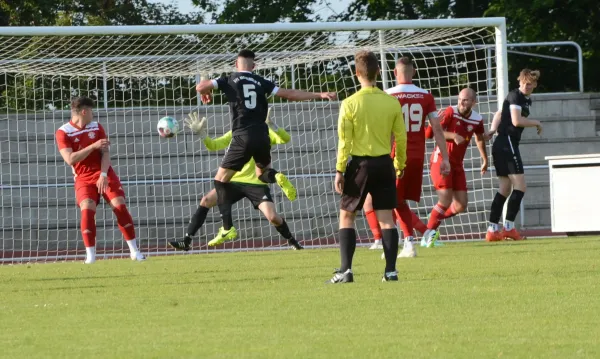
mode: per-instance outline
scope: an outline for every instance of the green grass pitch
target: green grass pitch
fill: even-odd
[[[324,285],[339,262],[337,250],[278,251],[154,257],[142,263],[125,260],[106,260],[87,267],[80,263],[70,263],[0,266],[0,357],[13,358],[405,358],[600,358],[600,238],[581,238],[530,240],[521,242],[449,244],[440,248],[420,249],[418,258],[398,260],[400,283],[381,283],[383,268],[380,252],[358,249],[354,260],[355,284]]]

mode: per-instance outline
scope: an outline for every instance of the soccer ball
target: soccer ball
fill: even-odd
[[[178,134],[179,128],[178,121],[171,117],[164,117],[159,120],[157,126],[157,130],[160,136],[168,138],[173,137]]]

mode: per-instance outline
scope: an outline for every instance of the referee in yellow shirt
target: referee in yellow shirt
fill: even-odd
[[[338,129],[339,142],[336,168],[335,189],[341,196],[340,230],[339,234],[341,265],[328,283],[342,283],[353,282],[352,261],[356,246],[356,231],[354,227],[356,211],[361,210],[367,194],[371,194],[374,208],[381,226],[386,264],[383,281],[397,281],[396,260],[398,249],[399,234],[393,223],[392,210],[397,207],[396,192],[396,175],[401,176],[406,160],[406,131],[399,102],[393,97],[376,87],[376,79],[380,71],[377,58],[373,52],[361,51],[355,55],[356,75],[361,85],[361,90],[343,101],[339,112]],[[396,144],[395,159],[390,158],[392,135]]]

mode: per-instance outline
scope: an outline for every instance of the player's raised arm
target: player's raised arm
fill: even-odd
[[[327,100],[334,100],[337,98],[337,94],[333,92],[308,92],[300,90],[288,89],[282,88],[278,88],[274,95],[278,97],[286,99],[292,101],[301,101],[322,99]]]
[[[529,119],[523,116],[522,115],[522,108],[520,104],[516,93],[512,92],[507,96],[507,100],[509,103],[510,115],[513,126],[526,128],[527,127],[538,127],[538,134],[542,134],[541,133],[542,126],[540,121],[536,120]]]
[[[442,125],[442,121],[445,117],[448,111],[448,108],[442,115],[442,119],[439,118],[435,109],[435,102],[433,101],[433,97],[431,97],[432,107],[433,111],[430,111],[428,115],[429,125],[428,129],[431,128],[431,137],[428,138],[433,137],[442,157],[442,165],[441,170],[443,175],[449,174],[450,170],[450,166],[448,153],[445,142],[446,138]]]

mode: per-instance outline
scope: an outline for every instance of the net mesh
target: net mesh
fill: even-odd
[[[496,109],[496,63],[492,52],[495,41],[493,28],[443,28],[387,31],[287,32],[248,34],[114,35],[110,36],[0,36],[3,50],[0,54],[0,107],[4,114],[0,119],[1,261],[5,263],[27,260],[56,260],[80,257],[85,251],[79,232],[80,213],[75,203],[72,171],[62,160],[54,142],[54,132],[70,118],[69,105],[72,95],[85,95],[97,100],[96,118],[105,128],[110,138],[112,163],[124,186],[142,250],[151,254],[168,253],[166,241],[181,238],[202,196],[212,188],[212,179],[224,152],[208,152],[198,138],[186,130],[171,139],[160,138],[156,132],[156,123],[161,116],[172,116],[181,122],[191,110],[209,119],[209,135],[216,138],[230,129],[229,111],[222,96],[216,93],[212,105],[202,105],[194,88],[201,74],[215,77],[232,71],[236,53],[243,47],[252,48],[258,56],[257,72],[283,87],[314,91],[335,91],[342,100],[360,87],[352,73],[353,55],[357,50],[368,49],[383,57],[387,68],[382,86],[386,88],[394,85],[392,70],[396,57],[406,55],[413,57],[417,66],[415,84],[432,92],[439,108],[455,104],[458,92],[469,85],[480,95],[477,109],[488,123],[491,111]],[[334,194],[332,184],[336,159],[338,102],[314,102],[294,103],[272,98],[272,119],[292,135],[290,143],[273,147],[273,167],[287,174],[298,188],[299,196],[295,202],[288,202],[276,186],[272,187],[277,209],[287,221],[293,233],[307,245],[321,246],[334,245],[338,225],[339,197]],[[485,231],[485,212],[492,198],[492,176],[479,174],[479,153],[473,144],[465,156],[470,202],[467,212],[446,221],[441,228],[443,239],[479,239]],[[240,238],[219,249],[281,248],[284,244],[277,233],[246,200],[234,206],[234,219]],[[101,204],[97,212],[97,251],[100,256],[120,256],[128,253],[109,205]],[[214,251],[205,245],[216,233],[220,224],[217,208],[210,211],[195,248],[201,251]],[[427,171],[424,175],[423,200],[410,206],[424,219],[437,200]],[[360,217],[358,221],[359,238],[367,240],[371,235]],[[434,146],[428,142],[426,162]]]

